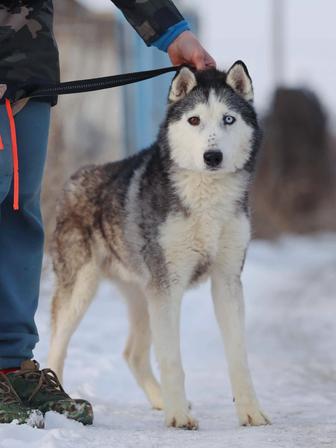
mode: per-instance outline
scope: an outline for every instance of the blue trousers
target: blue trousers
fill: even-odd
[[[34,319],[38,301],[44,239],[43,227],[40,209],[40,193],[47,149],[50,115],[50,104],[30,101],[15,117],[18,149],[19,169],[20,176],[19,211],[13,210],[13,166],[9,122],[4,104],[0,106],[0,134],[5,148],[0,151],[0,368],[18,367],[22,361],[33,357],[32,352],[38,340],[38,334]]]

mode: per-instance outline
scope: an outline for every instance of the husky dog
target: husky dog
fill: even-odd
[[[197,72],[183,66],[171,83],[167,112],[156,142],[149,148],[125,160],[98,166],[84,167],[72,176],[61,199],[54,238],[53,259],[57,285],[52,307],[52,334],[49,364],[61,377],[69,340],[92,300],[101,276],[107,276],[115,282],[126,299],[129,312],[130,329],[125,351],[125,357],[136,379],[154,408],[164,409],[166,425],[179,428],[196,429],[198,424],[190,411],[184,388],[184,374],[181,361],[179,333],[181,300],[186,289],[210,277],[215,312],[223,336],[236,408],[241,425],[262,425],[269,422],[258,403],[249,371],[244,336],[244,303],[240,277],[250,236],[250,228],[247,199],[250,180],[261,135],[253,105],[253,87],[245,63],[237,61],[227,73],[213,69]],[[161,386],[154,377],[150,363],[150,348],[152,339],[159,365]]]

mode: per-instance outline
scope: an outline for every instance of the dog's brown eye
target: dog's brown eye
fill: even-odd
[[[189,124],[191,124],[193,126],[198,126],[200,123],[200,118],[197,116],[195,116],[188,119]]]

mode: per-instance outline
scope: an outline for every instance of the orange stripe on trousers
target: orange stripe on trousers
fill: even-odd
[[[11,139],[12,152],[13,166],[13,171],[14,193],[14,197],[13,206],[14,210],[19,210],[19,166],[18,155],[17,140],[15,124],[13,113],[10,101],[7,98],[5,101],[8,118],[9,119]]]

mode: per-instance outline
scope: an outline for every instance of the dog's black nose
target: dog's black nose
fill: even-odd
[[[204,153],[204,160],[207,166],[211,167],[215,167],[219,165],[222,161],[223,159],[223,155],[221,151],[217,150],[209,150]]]

